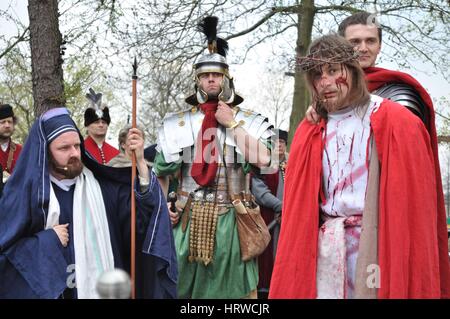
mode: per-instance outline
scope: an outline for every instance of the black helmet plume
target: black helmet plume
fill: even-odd
[[[203,33],[206,37],[208,42],[208,49],[210,53],[217,53],[225,57],[227,53],[228,49],[228,43],[225,39],[217,38],[217,33],[218,17],[212,16],[208,16],[203,19],[198,25],[198,30]]]

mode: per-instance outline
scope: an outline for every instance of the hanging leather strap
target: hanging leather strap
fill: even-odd
[[[11,168],[14,156],[14,153],[16,149],[16,145],[11,139],[10,142],[9,148],[10,148],[7,161],[7,165],[6,169],[10,174],[11,172]]]

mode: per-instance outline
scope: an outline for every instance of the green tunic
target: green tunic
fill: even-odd
[[[189,249],[189,238],[190,228],[188,223],[187,230],[183,233],[179,222],[174,228],[174,234],[178,260],[179,273],[178,284],[178,297],[183,298],[241,298],[246,296],[252,291],[256,289],[258,281],[258,270],[256,260],[245,262],[241,261],[239,241],[235,216],[234,208],[230,208],[227,213],[218,216],[213,262],[206,266],[202,263],[188,261]],[[181,168],[182,163],[166,163],[162,153],[158,153],[155,158],[153,169],[158,177],[173,174]],[[247,163],[243,163],[244,174],[247,174],[251,170],[251,165]]]

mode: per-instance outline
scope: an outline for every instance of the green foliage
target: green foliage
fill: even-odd
[[[0,81],[0,102],[11,104],[19,121],[16,127],[14,139],[23,144],[34,121],[33,98],[31,76],[31,65],[29,53],[16,47],[7,54],[0,62],[0,68],[1,72]],[[78,127],[83,131],[84,125],[83,113],[88,105],[85,95],[89,88],[92,87],[97,91],[103,93],[105,101],[113,99],[112,89],[106,84],[105,75],[97,70],[94,64],[87,64],[75,58],[65,60],[64,69],[64,90],[66,98],[66,106],[70,111]]]
[[[31,75],[31,69],[29,57],[24,55],[17,47],[13,49],[0,60],[0,67],[2,71],[2,75],[0,78],[0,97],[2,103],[6,103],[12,105],[15,114],[18,120],[15,131],[14,140],[20,143],[23,143],[34,120]]]

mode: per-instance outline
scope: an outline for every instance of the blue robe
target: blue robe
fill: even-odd
[[[60,206],[59,224],[63,225],[65,224],[69,224],[68,227],[69,239],[67,247],[61,247],[61,250],[64,257],[67,265],[74,265],[75,263],[74,237],[73,224],[73,204],[75,185],[73,185],[66,191],[60,188],[59,186],[52,182],[53,189],[56,197]],[[72,299],[77,299],[77,288],[66,288],[63,295],[63,298]],[[67,280],[72,281],[69,277],[74,269],[74,267],[66,269],[68,276]]]
[[[41,116],[33,126],[15,170],[4,190],[4,194],[0,200],[0,298],[59,298],[73,279],[73,270],[68,269],[68,258],[75,258],[62,245],[53,229],[45,230],[46,219],[48,208],[50,181],[48,171],[47,146],[45,135],[45,119]],[[177,267],[175,248],[170,220],[163,194],[155,175],[150,172],[150,188],[141,194],[138,183],[135,184],[136,208],[136,298],[176,298]],[[85,166],[91,170],[99,183],[103,196],[110,234],[115,266],[130,272],[130,201],[131,195],[130,184],[131,168],[114,168],[101,165],[89,156],[81,144],[82,160]],[[63,212],[59,219],[61,225],[71,218],[71,213]],[[70,207],[65,200],[60,206],[65,210]]]

